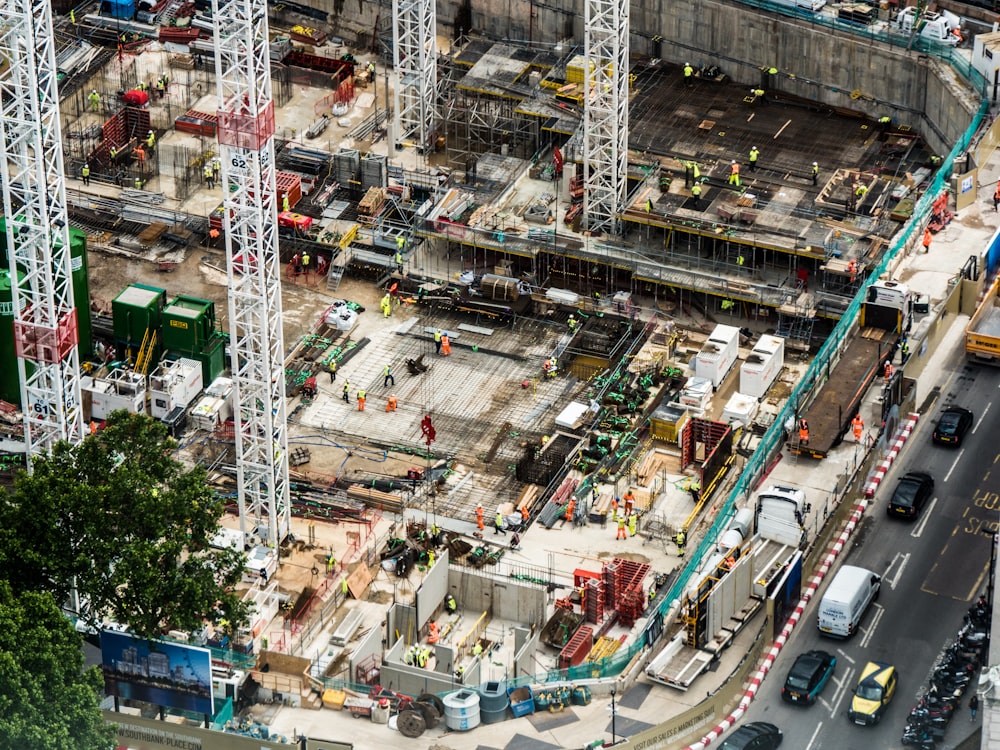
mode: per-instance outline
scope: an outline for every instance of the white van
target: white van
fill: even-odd
[[[871,602],[878,597],[882,578],[873,572],[861,567],[845,565],[837,572],[820,601],[818,615],[818,628],[822,634],[831,637],[848,638],[856,632],[861,619]]]

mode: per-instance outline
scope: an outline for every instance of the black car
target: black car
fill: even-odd
[[[783,738],[781,730],[775,725],[765,722],[750,722],[738,728],[721,743],[718,750],[775,750],[781,743]]]
[[[966,433],[972,426],[974,419],[973,413],[969,410],[959,406],[950,406],[943,411],[936,425],[932,435],[932,440],[935,444],[954,446],[960,446]]]
[[[836,658],[827,652],[820,650],[813,650],[799,655],[789,672],[782,690],[782,699],[788,702],[805,705],[813,705],[817,698],[833,674],[836,664]]]
[[[887,507],[888,516],[916,519],[933,493],[934,487],[934,480],[930,475],[922,472],[910,472],[900,478]]]

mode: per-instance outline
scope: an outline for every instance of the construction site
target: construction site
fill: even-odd
[[[45,111],[5,124],[3,268],[0,272],[0,446],[8,473],[57,440],[77,441],[118,408],[164,420],[185,462],[207,466],[219,493],[233,499],[218,540],[247,550],[245,589],[256,618],[230,640],[214,629],[163,635],[212,649],[217,716],[168,711],[170,722],[280,743],[282,706],[372,718],[372,730],[433,738],[590,701],[641,682],[676,694],[678,727],[700,708],[689,688],[714,667],[769,600],[805,540],[755,537],[748,488],[782,451],[801,461],[831,460],[860,399],[906,336],[930,336],[920,317],[933,303],[881,275],[893,254],[948,226],[959,198],[953,188],[977,167],[953,145],[979,132],[983,79],[954,48],[943,52],[878,43],[840,27],[721,1],[668,13],[616,3],[610,15],[531,4],[511,13],[504,34],[467,6],[387,8],[338,9],[259,2],[248,19],[226,4],[108,0],[91,6],[55,7],[42,22],[23,12],[0,53],[12,63],[3,112],[11,115],[24,86],[58,85],[58,126],[38,133]],[[791,428],[834,355],[824,343],[853,336],[859,311],[867,345],[836,394],[816,400],[812,446]],[[802,533],[818,537],[831,511],[824,490],[795,516]],[[740,59],[724,52],[726,38],[774,39],[766,59]],[[60,295],[46,297],[24,269],[53,269]],[[42,153],[61,167],[42,184],[27,177]],[[122,713],[152,725],[155,709],[123,703]],[[654,733],[662,717],[628,724],[630,737]],[[349,745],[353,730],[333,722],[323,735]],[[692,723],[665,747],[693,740],[702,726]],[[51,70],[23,58],[18,33]],[[21,228],[58,226],[54,243]],[[39,330],[62,341],[49,352]]]

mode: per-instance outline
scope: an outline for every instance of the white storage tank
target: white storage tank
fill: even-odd
[[[479,707],[480,697],[477,692],[463,689],[447,695],[442,699],[445,707],[445,723],[449,729],[457,731],[468,731],[480,725],[480,711]]]
[[[762,398],[779,375],[783,367],[784,359],[784,339],[778,336],[762,335],[754,346],[750,354],[741,366],[739,392],[758,399]]]

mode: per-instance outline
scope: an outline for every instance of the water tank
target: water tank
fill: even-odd
[[[481,720],[479,707],[480,699],[479,694],[470,690],[462,690],[446,695],[443,699],[445,710],[445,722],[447,727],[452,730],[461,731],[471,730],[479,725]]]
[[[93,354],[93,339],[90,303],[89,274],[87,259],[87,241],[85,233],[73,227],[69,228],[71,272],[72,286],[77,317],[79,357],[82,363]]]
[[[506,719],[509,706],[509,698],[506,691],[506,686],[504,682],[490,681],[479,687],[480,699],[480,716],[482,724],[489,724],[498,723]]]

